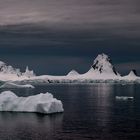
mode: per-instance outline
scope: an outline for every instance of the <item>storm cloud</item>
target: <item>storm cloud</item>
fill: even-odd
[[[0,55],[6,60],[14,64],[15,58],[10,61],[8,59],[9,54],[24,54],[30,56],[38,56],[42,55],[43,58],[50,67],[51,62],[53,65],[48,72],[56,73],[57,66],[61,62],[64,68],[57,70],[57,73],[67,71],[71,69],[73,65],[77,65],[76,69],[80,68],[82,73],[88,69],[83,67],[90,67],[91,62],[96,55],[103,52],[109,54],[116,64],[121,66],[120,70],[123,71],[123,63],[125,67],[129,63],[129,66],[132,66],[130,64],[138,64],[140,60],[140,54],[139,56],[140,48],[140,8],[139,10],[140,1],[138,0],[78,0],[23,0],[1,0],[0,3]],[[77,60],[80,62],[84,62],[80,65]],[[32,62],[28,65],[32,66]],[[75,60],[75,63],[72,61],[69,60]],[[139,70],[140,71],[139,67],[135,67]],[[126,68],[124,71],[127,72]],[[8,57],[3,57],[4,55]]]
[[[140,13],[139,6],[140,2],[137,0],[116,0],[118,1],[112,0],[73,0],[69,1],[65,0],[29,0],[31,1],[26,0],[22,1],[23,0],[1,0],[0,3],[0,25],[10,25],[28,23],[39,23],[43,26],[57,28],[62,29],[64,28],[68,29],[76,28],[87,29],[108,28],[112,28],[116,27],[121,29],[131,27],[131,29],[134,28],[139,27],[140,19],[139,17]]]

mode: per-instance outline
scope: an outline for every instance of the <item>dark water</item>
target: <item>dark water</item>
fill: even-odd
[[[33,90],[22,90],[16,89],[12,91],[16,92],[20,96],[27,96],[29,95],[47,91],[53,93],[54,96],[62,101],[65,109],[64,113],[60,114],[48,115],[44,115],[32,113],[9,113],[11,112],[0,113],[0,140],[91,140],[131,140],[140,139],[140,85],[135,85],[103,84],[96,84],[94,85],[54,85],[38,86]],[[133,96],[135,100],[116,100],[114,96]]]

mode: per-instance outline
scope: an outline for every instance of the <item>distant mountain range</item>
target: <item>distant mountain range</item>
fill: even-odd
[[[84,73],[85,74],[80,74],[75,70],[70,71],[67,75],[63,76],[58,76],[46,75],[36,76],[34,72],[29,70],[29,69],[27,66],[25,72],[21,72],[20,69],[13,68],[12,66],[9,66],[5,63],[1,61],[0,62],[0,80],[3,81],[10,81],[28,83],[36,83],[34,84],[43,83],[86,83],[103,82],[107,82],[111,83],[118,82],[133,82],[140,83],[140,77],[137,76],[136,70],[132,70],[129,74],[125,76],[121,76],[114,66],[112,65],[111,60],[108,55],[107,55],[103,53],[98,55],[91,66],[91,67],[88,72]]]

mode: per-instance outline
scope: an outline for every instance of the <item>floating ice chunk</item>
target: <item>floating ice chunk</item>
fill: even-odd
[[[123,96],[116,96],[116,99],[119,100],[133,100],[134,98],[135,97]]]
[[[5,91],[0,94],[0,111],[5,111],[22,112],[32,112],[48,114],[53,113],[62,112],[64,111],[62,102],[53,97],[53,95],[49,93],[44,93],[46,94],[40,93],[40,94],[27,97],[20,97],[16,96],[13,92],[9,91]]]
[[[35,88],[35,87],[29,84],[23,85],[16,84],[11,82],[7,82],[5,83],[1,86],[0,87],[1,88]]]

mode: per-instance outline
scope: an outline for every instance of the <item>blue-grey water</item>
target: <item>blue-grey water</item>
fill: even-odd
[[[42,92],[51,92],[58,99],[62,100],[65,109],[64,113],[49,115],[44,115],[32,113],[22,113],[0,112],[0,140],[139,140],[140,138],[140,85],[133,84],[129,85],[111,84],[103,84],[88,84],[84,85],[68,84],[55,84],[36,86],[36,89],[10,89],[20,96],[27,96],[35,94]],[[135,98],[132,100],[116,100],[116,96],[132,96]]]

